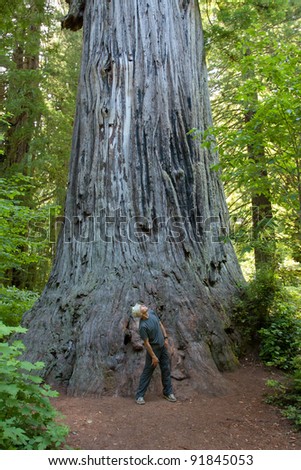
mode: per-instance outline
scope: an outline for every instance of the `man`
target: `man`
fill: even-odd
[[[144,369],[141,375],[139,385],[136,394],[136,403],[140,405],[145,404],[144,396],[150,382],[153,372],[158,364],[160,365],[163,390],[163,397],[171,402],[176,402],[176,398],[173,393],[171,379],[169,355],[167,349],[168,341],[168,337],[165,329],[155,312],[143,304],[137,303],[132,309],[132,315],[137,318],[140,318],[139,329],[139,333],[144,343],[144,346],[146,350],[146,357]]]

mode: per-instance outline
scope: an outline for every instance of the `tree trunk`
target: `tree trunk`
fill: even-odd
[[[254,246],[254,252],[255,268],[257,272],[262,269],[267,269],[274,270],[275,245],[275,235],[270,223],[273,218],[273,213],[270,192],[270,186],[265,157],[265,149],[262,134],[262,126],[260,122],[256,121],[256,116],[259,100],[258,93],[250,88],[250,92],[245,103],[245,124],[251,127],[252,136],[251,143],[247,144],[248,157],[254,164],[254,170],[253,178],[254,186],[251,190],[252,220],[252,231]],[[255,79],[255,70],[251,61],[243,75],[243,80]],[[252,51],[248,48],[244,57],[248,57],[252,55]]]
[[[8,93],[6,108],[12,115],[9,121],[10,126],[7,131],[5,138],[4,156],[5,160],[4,168],[7,172],[13,166],[23,164],[22,171],[25,175],[28,171],[25,159],[29,151],[30,145],[35,128],[40,118],[39,106],[37,106],[37,100],[39,93],[40,78],[38,72],[41,35],[41,19],[39,19],[39,23],[31,25],[23,32],[24,36],[23,42],[17,41],[12,57],[12,61],[15,65],[15,71],[12,66],[12,71],[8,85]],[[32,19],[34,22],[37,11],[33,7],[32,12]],[[19,97],[18,112],[15,112],[16,106],[14,102]],[[41,11],[43,11],[43,5],[40,5]]]
[[[204,391],[213,392],[223,389],[224,385],[220,370],[232,368],[235,362],[230,335],[229,307],[242,277],[231,243],[219,240],[227,231],[227,211],[223,190],[216,172],[209,169],[218,156],[203,148],[186,133],[193,128],[204,129],[211,125],[211,119],[200,16],[197,0],[158,0],[98,1],[88,0],[86,4],[83,21],[84,35],[82,67],[78,96],[65,215],[52,274],[41,298],[22,323],[30,329],[25,337],[28,359],[45,361],[45,376],[49,382],[65,384],[70,394],[95,393],[133,394],[144,360],[143,346],[137,334],[137,322],[130,318],[130,308],[139,300],[156,309],[167,329],[171,343],[172,375],[176,381],[185,380]]]
[[[252,230],[254,246],[254,252],[255,268],[257,272],[262,269],[269,269],[273,271],[275,267],[275,235],[273,226],[270,224],[273,217],[273,212],[270,194],[270,186],[268,174],[265,164],[265,150],[262,142],[261,129],[259,125],[254,131],[257,135],[256,142],[248,145],[248,156],[251,161],[255,163],[256,167],[253,177],[255,182],[254,187],[251,192],[252,216]],[[245,114],[245,121],[248,125],[256,117],[256,106],[258,103],[258,97],[256,93],[251,108]]]

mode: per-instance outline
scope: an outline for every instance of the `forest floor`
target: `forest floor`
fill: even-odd
[[[91,450],[179,450],[184,449],[193,450],[242,450],[246,449],[259,450],[301,450],[301,432],[295,432],[292,424],[282,416],[280,410],[264,402],[268,390],[266,380],[279,378],[279,374],[250,359],[244,359],[237,370],[223,374],[229,385],[229,390],[222,396],[211,396],[198,394],[175,384],[175,391],[178,400],[175,404],[168,402],[156,394],[147,393],[145,397],[146,404],[141,406],[136,404],[133,398],[113,397],[72,397],[61,394],[58,398],[52,400],[53,405],[65,416],[64,422],[71,428],[67,442],[72,449]]]

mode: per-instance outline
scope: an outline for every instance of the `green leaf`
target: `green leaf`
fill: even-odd
[[[11,396],[15,397],[19,391],[19,386],[16,384],[4,384],[0,383],[0,396],[2,396],[4,394],[13,395]]]

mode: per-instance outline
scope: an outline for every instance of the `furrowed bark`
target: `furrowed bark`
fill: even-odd
[[[172,356],[172,375],[179,385],[182,380],[206,392],[219,392],[224,386],[220,371],[234,366],[236,362],[232,349],[229,309],[242,277],[232,245],[219,239],[227,233],[228,217],[223,189],[217,174],[211,168],[218,158],[210,149],[203,149],[188,133],[193,127],[203,130],[211,125],[211,118],[201,23],[197,1],[153,0],[101,1],[89,0],[85,5],[83,57],[70,166],[70,179],[66,202],[64,225],[57,249],[57,256],[49,282],[38,303],[25,317],[24,323],[29,329],[25,339],[30,359],[42,359],[46,364],[44,375],[51,382],[64,384],[71,394],[96,393],[133,394],[144,360],[143,348],[137,333],[137,324],[130,316],[130,307],[140,299],[157,310],[169,333]]]

